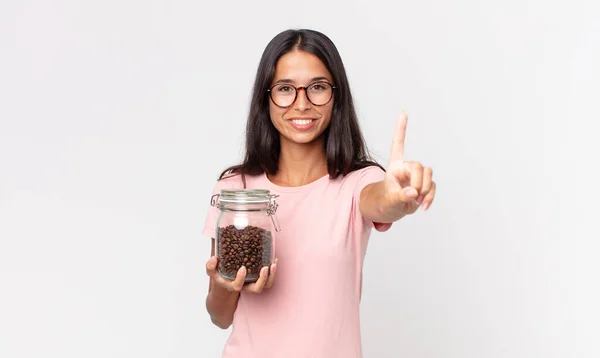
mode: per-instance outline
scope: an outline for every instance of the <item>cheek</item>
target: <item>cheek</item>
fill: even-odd
[[[277,128],[279,127],[277,121],[278,116],[277,111],[271,108],[269,112],[270,116],[270,119],[273,125]]]
[[[283,116],[284,112],[283,110],[271,104],[269,108],[270,117],[272,122],[276,125],[277,125],[277,122],[281,121],[281,120]]]
[[[328,126],[332,118],[332,114],[333,106],[329,107],[320,113],[322,113],[323,120],[324,119],[325,119],[324,123]]]

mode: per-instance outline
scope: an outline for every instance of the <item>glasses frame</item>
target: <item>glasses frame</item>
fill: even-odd
[[[266,90],[269,94],[270,99],[277,107],[282,108],[288,108],[292,106],[295,102],[297,100],[298,94],[301,89],[304,90],[306,97],[311,104],[318,107],[328,105],[326,104],[330,103],[334,96],[334,93],[337,87],[331,83],[327,81],[317,81],[306,85],[308,86],[303,86],[297,87],[291,84],[279,83],[272,86]],[[332,90],[330,98],[326,103],[318,105],[311,101],[307,91],[307,88],[320,83],[325,83],[331,86]],[[272,91],[273,88],[280,85],[285,85],[293,87],[295,90],[295,97],[291,104],[287,106],[281,106],[276,103],[272,96],[273,92]]]

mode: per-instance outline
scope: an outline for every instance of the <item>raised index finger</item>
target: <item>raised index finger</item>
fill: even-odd
[[[390,158],[390,162],[395,161],[404,161],[404,145],[405,137],[407,122],[407,114],[403,111],[399,117],[397,121],[393,139],[391,153]]]

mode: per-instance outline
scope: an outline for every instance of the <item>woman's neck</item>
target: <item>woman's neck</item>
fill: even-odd
[[[300,144],[288,141],[282,138],[281,143],[281,150],[279,158],[279,168],[277,174],[268,177],[276,185],[292,187],[306,185],[322,177],[328,173],[326,156],[323,137],[313,142],[305,144]]]

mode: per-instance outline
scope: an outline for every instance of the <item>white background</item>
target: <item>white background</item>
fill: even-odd
[[[393,6],[386,1],[324,3],[320,1],[213,2],[191,1],[2,1],[0,7],[0,357],[218,357],[229,332],[213,327],[203,305],[208,286],[203,267],[211,246],[201,232],[213,185],[221,170],[241,159],[244,128],[253,79],[261,53],[272,37],[288,28],[310,27],[326,33],[338,47],[347,69],[365,137],[376,158],[386,164],[396,116],[404,108],[409,115],[406,156],[433,167],[439,194],[430,212],[404,219],[385,234],[373,234],[365,265],[362,317],[364,357],[489,357],[599,357],[600,320],[597,165],[600,91],[600,26],[598,6],[591,1],[396,1]]]

